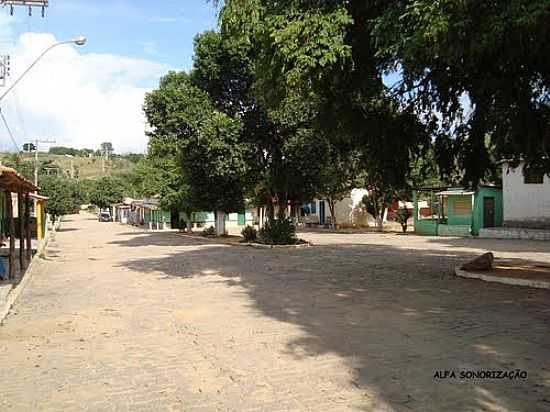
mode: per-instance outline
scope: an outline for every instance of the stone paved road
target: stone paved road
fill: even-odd
[[[441,411],[550,411],[550,292],[452,277],[453,265],[486,248],[506,257],[526,257],[550,263],[548,243],[424,238],[413,236],[304,234],[320,246],[291,250],[261,250],[220,245],[170,234],[152,234],[116,224],[97,222],[89,216],[71,216],[49,247],[47,260],[41,260],[27,289],[0,331],[0,411],[125,411],[307,410],[324,411],[356,410]],[[527,380],[435,380],[437,370],[513,370],[519,368],[528,371]]]

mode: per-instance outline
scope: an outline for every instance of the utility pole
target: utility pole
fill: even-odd
[[[14,15],[14,6],[21,6],[28,7],[28,12],[29,16],[32,16],[33,7],[37,7],[41,9],[41,14],[43,19],[45,16],[45,10],[48,5],[48,0],[0,0],[0,5],[5,6],[9,6],[10,10],[10,15]]]
[[[46,140],[45,139],[41,140],[37,138],[34,143],[35,154],[34,163],[34,183],[38,188],[38,145],[39,143],[52,144],[56,144],[56,139]]]

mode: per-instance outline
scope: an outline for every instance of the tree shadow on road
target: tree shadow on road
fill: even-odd
[[[260,250],[249,248],[218,245],[205,241],[155,234],[112,242],[122,248],[144,245],[171,246],[175,248],[160,255],[126,261],[121,265],[133,271],[166,279],[183,279],[201,276],[214,276],[229,287],[243,289],[257,313],[278,321],[298,325],[304,335],[286,343],[285,353],[298,360],[334,353],[345,359],[354,374],[350,384],[364,392],[364,404],[352,406],[367,410],[387,409],[429,411],[454,410],[547,410],[550,368],[545,367],[550,339],[547,332],[550,325],[547,302],[550,296],[548,291],[494,284],[453,277],[453,270],[456,265],[471,257],[473,253],[454,249],[411,250],[378,245],[333,245],[299,249]],[[439,380],[434,378],[436,371],[444,370],[512,370],[516,368],[528,370],[529,380]]]

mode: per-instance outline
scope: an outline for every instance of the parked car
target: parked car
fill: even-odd
[[[99,222],[112,222],[113,220],[111,214],[108,212],[103,211],[98,214],[98,218]]]

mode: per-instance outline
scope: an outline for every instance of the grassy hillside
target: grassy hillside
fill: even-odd
[[[88,157],[76,157],[70,158],[66,156],[43,153],[39,153],[39,159],[42,169],[52,174],[60,173],[68,177],[71,177],[71,168],[72,166],[74,178],[85,179],[106,176],[114,176],[132,172],[135,167],[134,163],[125,158],[115,157],[111,160],[105,161],[100,156]],[[33,167],[34,163],[34,154],[22,154],[23,161],[29,162],[29,167]],[[0,159],[3,163],[7,163],[10,155],[9,153],[0,153]]]

